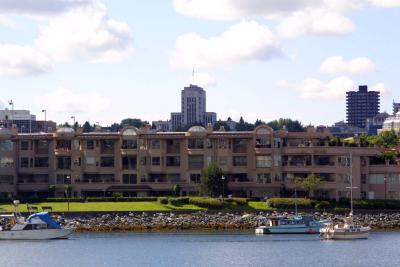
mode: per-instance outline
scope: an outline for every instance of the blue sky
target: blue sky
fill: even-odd
[[[381,110],[390,112],[393,99],[400,101],[399,79],[400,33],[397,28],[400,23],[400,0],[298,0],[276,1],[252,0],[167,0],[149,1],[43,0],[43,6],[28,0],[15,1],[0,0],[0,98],[4,107],[9,99],[13,99],[16,109],[30,109],[39,119],[43,117],[42,109],[48,110],[48,118],[60,122],[70,121],[73,115],[81,123],[87,120],[107,125],[127,117],[136,117],[148,120],[168,119],[171,111],[179,111],[181,89],[190,83],[192,68],[196,70],[195,83],[203,85],[207,92],[207,110],[218,112],[218,118],[225,119],[229,116],[237,120],[240,116],[251,122],[258,118],[267,121],[282,117],[297,119],[306,124],[327,125],[345,119],[345,91],[364,83],[381,92]]]

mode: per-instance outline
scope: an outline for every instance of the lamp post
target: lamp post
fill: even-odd
[[[66,184],[67,182],[66,189],[67,199],[68,207],[68,211],[70,211],[70,190],[71,178],[68,174],[66,177]]]
[[[14,104],[13,100],[9,100],[9,104],[12,108],[11,117],[11,128],[13,128],[14,120]]]
[[[386,206],[387,194],[387,178],[388,177],[384,176],[384,194],[385,204]]]
[[[41,111],[43,112],[45,117],[44,124],[44,132],[47,132],[47,111],[48,110],[44,109]]]
[[[73,123],[72,127],[74,128],[75,126],[76,120],[75,116],[71,116],[71,119],[73,119]]]
[[[221,177],[222,183],[222,201],[224,204],[224,198],[225,184],[225,176],[223,176]]]

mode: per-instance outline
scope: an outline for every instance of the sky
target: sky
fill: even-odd
[[[328,125],[345,119],[345,91],[356,89],[361,83],[381,92],[381,110],[391,113],[393,100],[400,102],[399,60],[400,56],[400,0],[162,0],[142,1],[104,0],[0,0],[0,108],[9,107],[8,103],[12,98],[15,109],[26,109],[37,115],[37,119],[44,119],[43,109],[47,110],[47,118],[59,123],[72,122],[71,115],[80,123],[87,121],[105,126],[129,117],[151,121],[169,119],[170,113],[180,111],[180,91],[191,83],[203,86],[207,93],[207,111],[217,112],[218,118],[224,120],[229,116],[236,120],[243,116],[246,121],[262,120],[267,122],[279,118],[299,119],[303,124]]]

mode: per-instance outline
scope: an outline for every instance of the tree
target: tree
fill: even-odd
[[[255,128],[263,124],[264,124],[266,123],[261,120],[257,119],[254,125]]]
[[[227,191],[227,186],[228,182],[227,179],[222,179],[223,174],[222,170],[217,164],[213,163],[211,163],[208,167],[202,170],[201,178],[200,179],[200,185],[199,190],[201,195],[205,196],[218,197],[218,196],[223,194],[223,190]]]
[[[84,129],[82,129],[83,133],[88,133],[93,131],[93,129],[89,121],[87,121],[83,124],[82,128]]]
[[[255,125],[244,121],[243,117],[240,117],[240,119],[238,123],[236,125],[236,129],[234,130],[239,131],[253,131],[255,127],[253,126]]]
[[[286,118],[279,118],[281,119],[270,121],[272,122],[266,123],[274,130],[279,130],[283,128],[285,126],[288,132],[303,132],[306,130],[305,129],[301,123],[299,121]]]
[[[213,128],[214,131],[218,131],[222,126],[224,127],[225,131],[230,131],[230,128],[227,122],[219,120],[220,121],[215,122]]]
[[[149,122],[145,121],[140,120],[142,119],[134,118],[127,118],[122,120],[120,125],[123,127],[129,126],[133,126],[137,128],[139,128],[143,126]]]
[[[179,184],[175,184],[173,187],[173,190],[172,190],[175,197],[180,196],[181,188]]]
[[[313,191],[320,185],[322,181],[320,176],[313,174],[311,174],[304,178],[302,177],[296,177],[294,178],[294,182],[296,186],[301,188],[307,193],[309,198],[310,198]]]
[[[376,144],[384,147],[385,148],[393,148],[398,146],[399,144],[399,137],[393,130],[391,131],[384,131],[379,134],[376,139]]]

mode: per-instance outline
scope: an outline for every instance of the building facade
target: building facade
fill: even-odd
[[[55,196],[63,197],[66,185],[70,183],[72,196],[107,196],[117,192],[127,196],[169,195],[174,185],[180,184],[182,195],[196,195],[202,170],[213,162],[220,166],[229,182],[227,193],[236,196],[258,197],[273,196],[292,196],[295,186],[293,182],[294,177],[305,177],[310,174],[318,174],[324,182],[315,190],[314,197],[322,199],[337,199],[349,196],[348,187],[352,176],[354,186],[359,187],[354,192],[355,198],[381,199],[385,198],[400,199],[400,167],[396,161],[385,161],[381,156],[381,151],[372,147],[351,147],[332,145],[329,141],[332,136],[329,131],[319,132],[310,127],[306,132],[293,133],[284,130],[274,131],[264,124],[249,132],[237,132],[213,131],[211,126],[205,128],[198,126],[191,127],[188,132],[153,132],[147,127],[139,129],[129,127],[114,133],[82,133],[80,129],[76,132],[71,128],[61,128],[55,133],[20,134],[9,129],[0,129],[0,198],[11,195],[26,196],[49,196],[50,187],[54,189]]]
[[[184,126],[188,126],[198,124],[206,125],[209,123],[214,124],[217,119],[217,114],[214,112],[206,112],[206,93],[204,89],[198,86],[190,84],[190,86],[184,88],[181,92],[181,112],[175,112],[171,113],[171,118],[172,128],[176,130]]]
[[[31,115],[29,110],[12,110],[6,109],[4,110],[0,110],[0,126],[7,128],[12,128],[14,125],[18,130],[19,132],[23,133],[48,132],[54,132],[56,129],[56,123],[52,121],[36,121],[36,115]]]
[[[358,91],[352,91],[346,92],[347,121],[350,126],[355,126],[361,128],[366,128],[366,119],[371,118],[375,116],[379,113],[380,107],[380,93],[377,91],[368,91],[368,87],[365,85],[360,85]]]
[[[393,101],[393,115],[396,115],[399,111],[400,113],[400,102],[397,102]]]

